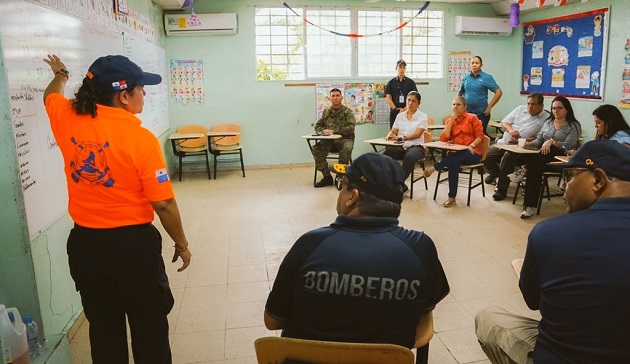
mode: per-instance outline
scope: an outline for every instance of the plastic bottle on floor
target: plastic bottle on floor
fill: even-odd
[[[39,330],[38,324],[33,319],[32,315],[25,315],[24,319],[24,323],[26,327],[27,338],[30,358],[33,359],[39,356],[42,350],[42,346],[40,341]]]
[[[20,314],[16,308],[7,308],[3,305],[0,304],[0,333],[3,345],[1,354],[7,364],[31,364],[28,348],[28,345],[26,331],[26,326],[22,321]],[[8,311],[13,314],[15,321],[11,322],[9,318]]]

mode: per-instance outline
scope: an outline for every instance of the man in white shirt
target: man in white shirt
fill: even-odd
[[[502,126],[504,130],[504,136],[496,143],[507,143],[516,144],[519,138],[524,138],[528,141],[535,139],[545,120],[550,117],[550,113],[544,109],[544,98],[542,94],[538,93],[531,93],[527,99],[527,105],[521,105],[517,107],[502,120]],[[496,191],[493,196],[494,201],[500,201],[506,198],[507,191],[510,181],[507,175],[515,170],[515,160],[510,154],[495,146],[491,146],[484,161],[484,166],[489,173],[484,182],[491,184],[498,178]]]

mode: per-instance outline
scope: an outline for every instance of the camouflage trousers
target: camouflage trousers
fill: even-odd
[[[344,164],[350,163],[354,140],[342,138],[337,140],[322,140],[315,144],[312,149],[312,153],[314,158],[317,170],[321,172],[325,176],[329,176],[328,164],[325,157],[331,152],[339,152],[339,163]]]

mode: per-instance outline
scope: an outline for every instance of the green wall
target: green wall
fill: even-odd
[[[171,126],[194,123],[208,125],[228,121],[240,122],[244,127],[243,140],[246,165],[268,165],[312,162],[312,157],[300,136],[311,132],[311,125],[315,120],[315,92],[313,86],[285,87],[285,81],[257,82],[255,73],[254,6],[279,6],[278,1],[214,0],[196,2],[195,12],[199,13],[214,12],[234,12],[238,14],[238,31],[237,35],[166,37],[165,46],[168,59],[202,59],[204,63],[205,102],[201,105],[186,105],[170,100]],[[432,2],[430,8],[445,10],[445,58],[450,51],[468,50],[484,58],[484,70],[494,76],[504,92],[504,96],[493,110],[493,118],[502,118],[518,105],[526,102],[519,93],[521,83],[520,76],[522,29],[517,27],[509,37],[471,36],[454,36],[454,19],[455,15],[478,16],[496,16],[489,5],[448,4]],[[608,52],[608,78],[604,88],[605,102],[616,105],[621,87],[618,80],[622,70],[623,50],[618,43],[625,44],[624,32],[630,13],[629,0],[601,0],[558,7],[552,7],[521,14],[521,20],[526,21],[578,12],[613,5]],[[421,109],[438,120],[450,113],[450,103],[456,92],[446,92],[446,79],[428,79],[429,85],[418,87],[423,97]],[[308,2],[309,6],[377,6],[386,8],[422,6],[423,2],[406,2],[384,1],[379,2],[318,0]],[[585,136],[590,139],[594,132],[591,111],[602,102],[576,100],[572,102],[578,117],[582,122]],[[359,125],[357,131],[354,156],[370,150],[361,140],[384,135],[388,127],[381,125]],[[386,81],[386,79],[325,79],[320,82]],[[298,0],[289,2],[294,8],[302,4]],[[392,78],[395,74],[394,65],[396,60],[392,60]],[[550,96],[545,105],[550,108]],[[623,111],[627,118],[630,113]]]
[[[237,35],[181,37],[168,37],[161,40],[169,59],[202,59],[204,63],[204,84],[206,96],[204,105],[185,105],[170,101],[171,129],[183,124],[196,123],[208,125],[225,121],[240,122],[244,127],[243,140],[246,164],[258,166],[313,162],[306,145],[300,136],[311,133],[315,107],[315,92],[313,87],[286,87],[284,81],[256,82],[254,43],[254,5],[279,6],[276,0],[247,1],[243,0],[196,0],[196,12],[234,12],[238,13],[239,29]],[[63,334],[74,321],[82,308],[68,271],[65,242],[72,223],[67,214],[31,241],[26,231],[23,200],[17,174],[16,155],[8,97],[6,74],[0,71],[0,211],[0,303],[20,308],[22,313],[32,312],[39,321],[46,337],[59,342],[49,362],[65,363],[68,350]],[[510,37],[453,36],[455,15],[480,16],[496,16],[488,5],[443,4],[432,2],[431,8],[445,10],[445,57],[449,51],[469,50],[484,57],[484,70],[493,75],[504,91],[504,97],[494,109],[493,117],[500,118],[526,100],[519,95],[520,85],[521,31],[518,27]],[[616,104],[621,90],[620,75],[623,69],[623,45],[629,35],[626,28],[630,21],[630,0],[600,0],[520,14],[523,22],[573,13],[611,5],[611,25],[609,33],[607,79],[604,87],[605,103]],[[450,112],[450,103],[455,93],[446,91],[446,80],[430,80],[428,86],[419,86],[423,97],[422,110],[438,119]],[[576,100],[572,102],[578,117],[582,122],[585,137],[590,138],[594,132],[591,111],[602,102]],[[361,140],[384,135],[388,128],[383,125],[362,125],[357,127],[356,155],[370,150]],[[130,0],[129,5],[155,22],[157,28],[162,28],[161,10],[149,0]],[[347,1],[321,0],[308,2],[308,6],[375,6],[363,1]],[[422,2],[380,1],[379,7],[421,6]],[[328,79],[320,82],[357,81],[382,82],[386,79]],[[165,140],[167,133],[159,138],[165,147],[170,167],[174,165],[171,151]],[[630,121],[630,111],[624,110],[624,116]],[[301,6],[298,2],[288,2],[293,6]],[[395,73],[392,59],[392,78]],[[4,67],[1,53],[0,66]]]

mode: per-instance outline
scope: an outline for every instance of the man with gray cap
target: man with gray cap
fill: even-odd
[[[531,310],[540,310],[541,321],[514,315],[499,307],[488,307],[476,316],[476,330],[480,344],[492,363],[605,363],[630,363],[630,314],[628,310],[630,303],[630,246],[628,238],[630,234],[630,149],[614,141],[598,140],[586,143],[563,166],[565,197],[568,215],[558,216],[537,224],[531,232],[520,276],[519,286],[525,301]]]
[[[330,226],[313,230],[301,236],[287,254],[280,267],[265,308],[264,319],[266,327],[271,330],[283,329],[282,336],[314,340],[375,343],[391,343],[411,348],[416,346],[416,326],[449,292],[449,286],[432,240],[423,232],[408,230],[398,226],[403,192],[404,174],[399,164],[391,158],[378,153],[367,153],[357,158],[351,165],[334,164],[330,169],[343,177],[337,203],[338,218]]]

